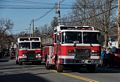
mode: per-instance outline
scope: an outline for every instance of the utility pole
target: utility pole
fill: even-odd
[[[32,21],[33,24],[32,33],[33,31],[32,35],[34,38],[34,18]]]
[[[118,47],[120,47],[120,0],[118,0]]]
[[[30,23],[29,31],[29,35],[31,38],[31,25]]]
[[[61,23],[61,19],[60,6],[60,0],[58,0],[57,6],[56,9],[56,13],[58,16],[57,15],[58,21],[58,25],[62,24]]]

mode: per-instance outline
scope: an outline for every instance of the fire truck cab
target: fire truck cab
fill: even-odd
[[[44,53],[44,57],[46,61],[46,68],[49,69],[52,67],[53,67],[59,72],[63,72],[64,69],[70,67],[68,68],[78,69],[83,66],[87,68],[88,70],[89,71],[94,72],[98,64],[100,64],[100,53],[101,47],[99,43],[99,38],[100,32],[93,27],[89,26],[67,26],[62,25],[55,27],[54,31],[52,44],[44,46],[43,51]],[[44,50],[45,50],[47,51],[44,52]]]
[[[17,40],[17,51],[16,60],[16,64],[20,64],[20,65],[24,63],[22,62],[35,62],[40,64],[41,62],[41,56],[42,52],[41,47],[41,38],[39,37],[19,37]]]

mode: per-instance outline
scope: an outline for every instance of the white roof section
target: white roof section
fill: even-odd
[[[20,37],[16,40],[18,40],[18,42],[41,42],[41,38],[39,37]]]
[[[100,32],[93,27],[91,26],[70,26],[60,25],[54,28],[54,30],[58,32],[63,31],[87,31],[85,32],[90,31],[88,32],[93,31]]]

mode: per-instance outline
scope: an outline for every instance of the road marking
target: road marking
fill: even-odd
[[[68,73],[59,73],[65,75],[66,76],[74,78],[88,82],[99,82],[96,80],[90,79],[86,77],[79,76]],[[54,70],[52,70],[52,71],[58,73]]]
[[[84,77],[75,75],[68,73],[60,73],[66,76],[72,77],[78,79],[83,80],[89,82],[99,82],[95,80],[94,80]]]

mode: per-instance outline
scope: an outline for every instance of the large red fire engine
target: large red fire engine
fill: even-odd
[[[43,49],[43,57],[46,61],[46,68],[49,69],[54,66],[58,72],[62,72],[64,69],[70,67],[68,68],[78,69],[83,66],[87,68],[88,70],[89,71],[94,72],[98,64],[100,64],[100,53],[101,47],[99,43],[99,38],[100,32],[93,27],[87,26],[67,26],[61,25],[56,27],[55,27],[53,36],[53,40],[52,44],[47,44]]]
[[[17,39],[17,51],[16,60],[16,64],[22,64],[24,62],[35,62],[40,64],[41,62],[41,56],[42,52],[41,47],[41,38],[39,37],[21,37]]]

